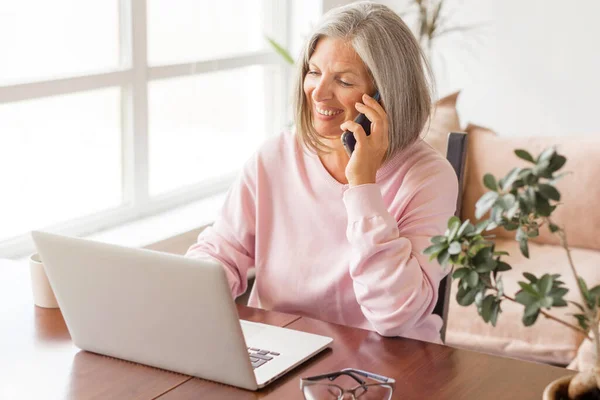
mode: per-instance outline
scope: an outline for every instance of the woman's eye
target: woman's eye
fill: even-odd
[[[310,70],[309,70],[307,74],[310,75],[319,75],[319,72],[318,71]]]
[[[345,87],[349,87],[354,86],[350,83],[346,82],[342,80],[339,80],[340,84]]]

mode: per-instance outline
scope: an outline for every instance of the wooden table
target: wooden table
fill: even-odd
[[[359,368],[395,378],[397,383],[394,398],[403,399],[493,399],[497,398],[526,399],[540,398],[545,386],[554,379],[569,374],[566,369],[489,355],[401,338],[383,338],[375,333],[281,313],[238,306],[240,318],[329,336],[335,338],[332,347],[259,392],[250,392],[183,375],[81,351],[74,346],[59,309],[40,309],[32,304],[28,264],[0,260],[0,399],[158,399],[162,400],[201,399],[300,399],[299,378],[349,367]]]

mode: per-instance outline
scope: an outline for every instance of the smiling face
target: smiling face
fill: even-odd
[[[353,120],[358,114],[354,104],[362,101],[362,95],[366,93],[372,96],[374,91],[372,80],[365,65],[348,42],[340,39],[324,37],[318,40],[315,50],[309,60],[308,72],[304,78],[303,87],[307,103],[310,108],[314,127],[318,134],[324,137],[339,137],[342,133],[340,126],[344,121]]]

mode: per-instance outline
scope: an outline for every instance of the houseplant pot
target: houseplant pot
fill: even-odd
[[[553,400],[568,399],[568,387],[573,375],[564,376],[553,381],[546,387],[543,393],[543,400]]]

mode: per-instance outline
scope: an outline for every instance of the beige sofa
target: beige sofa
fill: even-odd
[[[502,177],[515,166],[527,166],[526,162],[519,160],[514,154],[514,149],[523,148],[535,155],[550,146],[555,146],[568,160],[563,170],[573,172],[561,179],[557,186],[562,195],[561,204],[554,214],[553,219],[566,228],[567,236],[575,265],[590,287],[600,284],[600,207],[597,203],[600,198],[600,139],[568,136],[556,137],[504,137],[477,126],[468,126],[467,131],[469,141],[461,218],[475,221],[474,212],[476,201],[487,191],[482,182],[484,174],[489,172],[497,177]],[[531,328],[522,325],[523,306],[507,301],[502,302],[502,311],[496,327],[484,323],[474,306],[464,307],[458,305],[455,298],[456,281],[453,285],[447,325],[446,341],[448,345],[513,357],[562,365],[566,365],[571,362],[584,338],[574,330],[541,316]],[[526,259],[521,254],[513,232],[495,231],[497,247],[510,253],[506,260],[514,269],[503,273],[503,280],[507,294],[513,295],[519,290],[518,281],[526,281],[521,273],[528,271],[538,276],[545,273],[560,274],[570,291],[565,298],[580,301],[565,251],[554,234],[542,227],[539,237],[530,244],[530,258]],[[550,312],[576,325],[575,319],[567,314],[577,313],[577,308],[570,306],[554,309]]]

